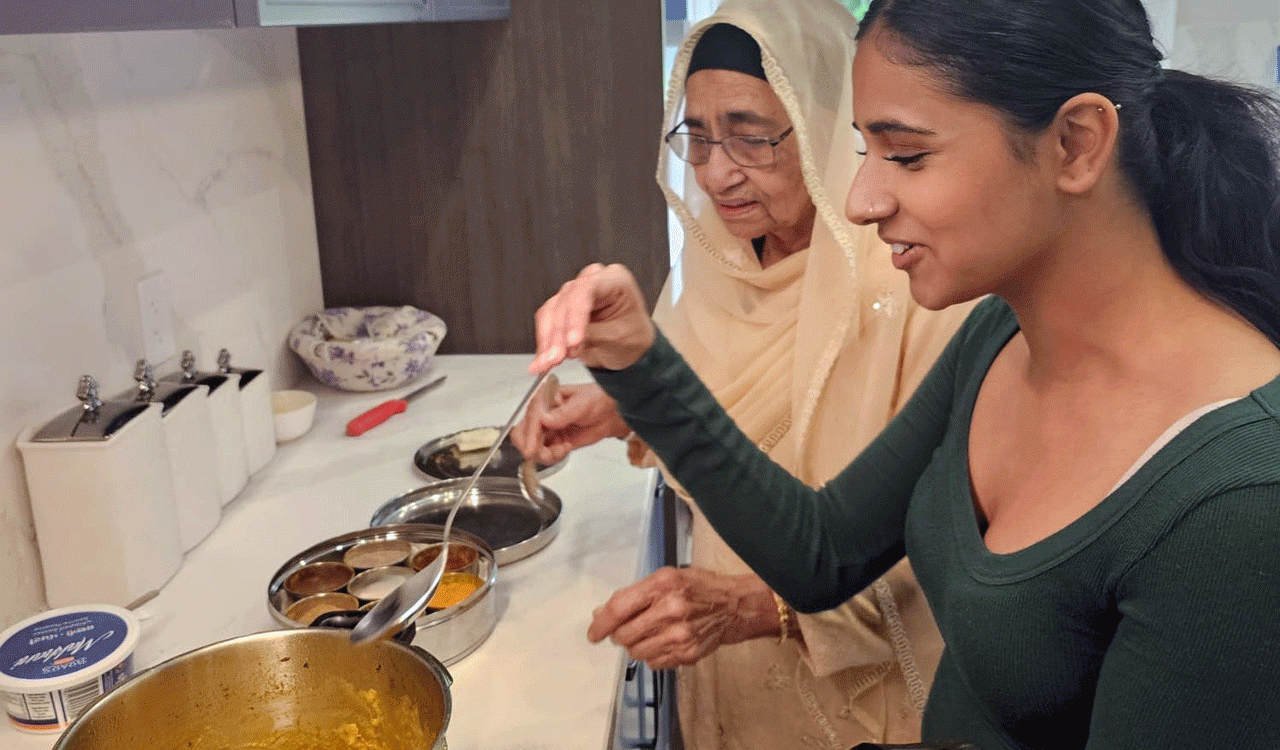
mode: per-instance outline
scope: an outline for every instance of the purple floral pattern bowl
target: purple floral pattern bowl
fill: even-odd
[[[288,340],[290,347],[303,361],[318,380],[333,387],[350,391],[377,391],[395,388],[408,383],[423,374],[447,331],[444,321],[434,314],[409,306],[396,307],[352,307],[330,308],[306,317],[291,329]]]

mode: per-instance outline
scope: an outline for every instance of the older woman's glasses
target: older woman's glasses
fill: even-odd
[[[704,165],[709,161],[713,147],[719,145],[723,147],[727,156],[737,165],[745,167],[765,167],[774,164],[776,160],[776,148],[794,129],[789,127],[774,139],[757,136],[735,135],[716,140],[686,132],[672,131],[665,136],[665,141],[677,156],[695,166]]]

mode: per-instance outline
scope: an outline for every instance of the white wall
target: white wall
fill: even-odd
[[[14,441],[21,429],[72,405],[78,375],[94,374],[108,395],[130,386],[133,363],[143,354],[135,283],[143,276],[162,271],[174,296],[176,349],[193,348],[202,369],[211,369],[217,348],[230,347],[238,365],[268,368],[277,387],[295,382],[302,373],[283,343],[288,326],[321,304],[319,270],[295,37],[289,28],[206,32],[191,31],[0,37],[0,260],[0,591],[0,628],[40,609],[43,590],[24,477]],[[162,374],[177,368],[173,358],[157,367]]]
[[[1145,0],[1154,33],[1167,57],[1165,66],[1270,88],[1280,88],[1277,79],[1276,49],[1280,44],[1280,2],[1272,0]]]
[[[1280,4],[1274,0],[1267,0],[1267,6],[1236,5],[1208,0],[1180,0],[1175,41],[1166,64],[1171,67],[1275,89],[1277,85],[1276,49],[1280,42]],[[1227,12],[1215,13],[1214,8],[1225,8]]]

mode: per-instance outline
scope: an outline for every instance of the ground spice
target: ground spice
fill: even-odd
[[[440,584],[427,606],[434,609],[444,609],[456,605],[480,588],[483,584],[483,580],[477,576],[469,573],[447,573],[442,576]]]
[[[465,570],[476,562],[478,555],[476,549],[457,543],[451,543],[445,566],[446,572],[457,572]],[[420,570],[426,567],[439,556],[443,548],[443,544],[436,544],[418,551],[412,558],[410,563],[414,570]]]

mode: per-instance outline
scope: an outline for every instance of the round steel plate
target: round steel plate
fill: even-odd
[[[437,438],[421,446],[414,454],[413,462],[416,469],[429,478],[442,480],[462,478],[469,478],[485,456],[491,444],[482,448],[463,452],[458,449],[459,439],[470,433],[486,430],[500,431],[499,427],[464,430]],[[516,477],[523,458],[508,436],[481,476]],[[567,461],[567,457],[552,465],[538,465],[538,478],[544,479],[562,468]]]
[[[518,480],[508,477],[482,476],[461,505],[454,521],[454,528],[466,531],[484,540],[493,551],[498,566],[529,556],[546,546],[557,534],[562,506],[561,499],[549,488],[542,486],[543,502],[535,504],[526,499],[520,491]],[[385,503],[373,515],[370,526],[422,523],[442,525],[454,500],[469,480],[463,478],[439,481],[396,497]]]

